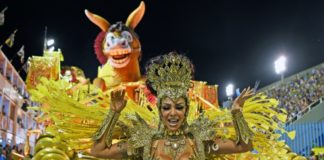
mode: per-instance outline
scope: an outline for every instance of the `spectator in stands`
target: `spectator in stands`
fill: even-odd
[[[26,97],[23,99],[23,105],[22,103],[21,109],[26,112],[28,111],[28,107],[27,109],[28,105],[29,107],[28,100]]]
[[[0,157],[0,160],[7,160],[6,152],[6,148],[4,147],[2,150]]]
[[[13,157],[12,153],[16,153],[17,155],[18,151],[18,146],[15,145],[12,147],[11,154],[10,153],[11,157]]]
[[[6,156],[6,158],[7,160],[11,160],[11,148],[9,144],[6,144],[5,150],[6,154],[5,152]]]
[[[0,158],[2,153],[3,147],[1,143],[0,142]]]
[[[19,116],[17,116],[17,123],[21,126],[19,127],[24,128],[23,121],[22,123],[22,118]]]

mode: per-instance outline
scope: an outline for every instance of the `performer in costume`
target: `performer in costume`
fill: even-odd
[[[236,133],[237,140],[223,139],[216,138],[212,131],[208,130],[203,130],[200,125],[193,125],[189,126],[186,119],[189,111],[189,105],[188,90],[190,86],[193,73],[193,66],[187,57],[172,52],[170,53],[153,59],[147,68],[147,83],[158,98],[157,106],[159,111],[160,123],[159,129],[153,134],[141,135],[147,138],[148,144],[143,148],[137,148],[131,145],[134,142],[123,141],[112,145],[112,133],[120,113],[125,107],[127,102],[124,97],[125,93],[123,89],[111,92],[111,101],[109,114],[103,124],[94,137],[96,141],[91,152],[94,156],[102,158],[118,158],[139,157],[146,159],[158,159],[162,160],[181,159],[203,159],[214,154],[218,154],[239,153],[248,151],[252,149],[252,141],[250,140],[253,134],[245,121],[241,110],[246,99],[250,98],[253,94],[250,88],[243,90],[242,94],[236,98],[233,104],[231,112]],[[142,154],[146,151],[149,150],[149,154]],[[140,139],[133,139],[133,141],[140,141]],[[142,132],[140,129],[138,132]]]

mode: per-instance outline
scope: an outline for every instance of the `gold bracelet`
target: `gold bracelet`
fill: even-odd
[[[110,111],[104,121],[100,127],[96,132],[92,138],[94,141],[98,141],[99,140],[103,137],[105,138],[104,140],[107,146],[110,147],[111,147],[112,143],[112,138],[113,130],[118,120],[120,113],[116,112],[117,111],[110,110]]]
[[[236,141],[237,145],[240,141],[242,141],[246,144],[248,144],[249,140],[253,137],[254,134],[253,133],[250,129],[248,125],[243,116],[242,112],[239,110],[235,110],[233,111],[232,112],[233,123],[236,133]]]

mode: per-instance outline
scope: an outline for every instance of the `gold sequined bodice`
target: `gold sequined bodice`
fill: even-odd
[[[193,140],[188,138],[184,138],[179,140],[171,141],[167,139],[163,139],[157,140],[152,143],[153,145],[151,151],[152,159],[157,160],[188,160],[195,159],[196,155],[195,154],[195,148],[196,146]]]

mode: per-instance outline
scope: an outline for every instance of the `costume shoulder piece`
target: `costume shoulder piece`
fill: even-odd
[[[197,119],[193,121],[189,127],[189,132],[192,133],[195,139],[196,145],[197,143],[197,148],[199,156],[200,157],[203,159],[205,159],[205,152],[204,141],[213,140],[215,135],[215,131],[214,126],[215,128],[216,122],[213,120],[211,120],[204,116],[203,112]]]
[[[215,134],[215,130],[214,128],[216,124],[216,121],[208,119],[204,114],[201,114],[197,119],[193,121],[189,127],[190,132],[194,134],[195,138],[198,138],[203,141],[211,140],[214,138]]]
[[[129,149],[132,151],[137,150],[135,149],[143,148],[143,157],[149,157],[150,155],[150,148],[152,141],[153,137],[158,133],[158,130],[155,128],[150,126],[137,114],[133,115],[128,115],[127,118],[132,121],[133,125],[133,127],[129,128],[129,131],[130,137],[127,141],[130,146]]]

